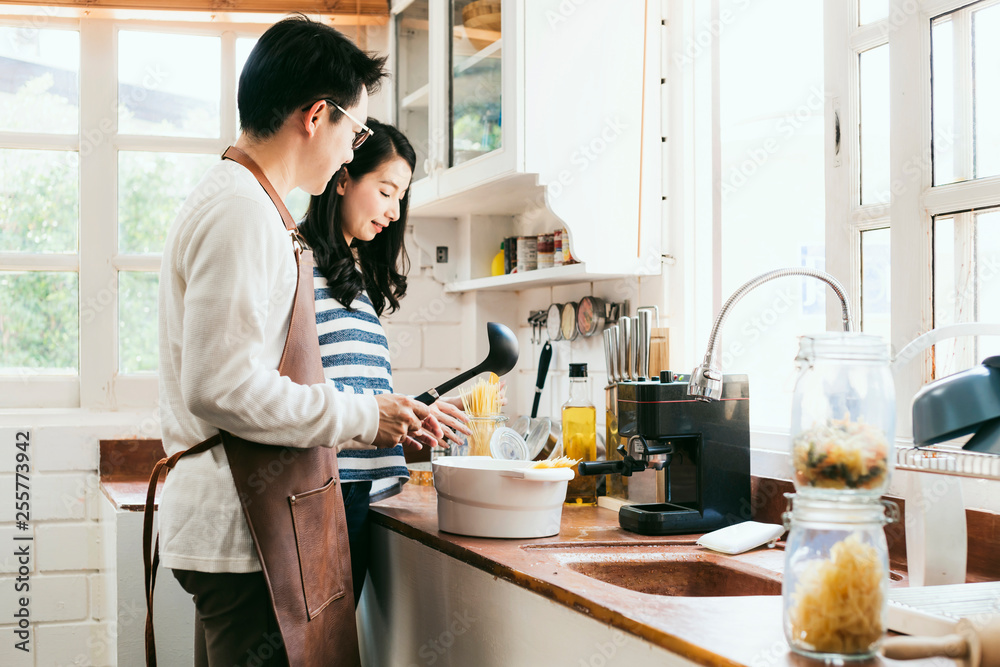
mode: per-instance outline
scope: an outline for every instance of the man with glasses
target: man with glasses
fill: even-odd
[[[290,240],[277,207],[249,168],[228,158],[211,167],[186,201],[169,231],[160,275],[160,409],[163,444],[168,456],[185,451],[223,431],[255,443],[298,448],[389,447],[409,436],[429,443],[438,427],[428,419],[427,407],[399,395],[370,396],[338,393],[331,384],[295,385],[276,371],[286,342],[298,272]],[[298,16],[278,22],[262,35],[240,75],[238,101],[242,132],[235,146],[260,170],[282,200],[297,186],[309,194],[322,194],[329,180],[373,132],[358,119],[367,117],[368,97],[384,75],[384,59],[365,54],[332,27]],[[180,458],[166,479],[159,506],[160,560],[194,598],[197,612],[196,664],[216,666],[288,664],[266,583],[223,446]]]

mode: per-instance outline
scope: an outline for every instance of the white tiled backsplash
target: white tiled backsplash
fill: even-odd
[[[405,393],[416,394],[461,372],[460,353],[463,336],[460,297],[444,293],[442,285],[433,279],[430,269],[417,267],[417,253],[410,252],[413,262],[407,293],[398,312],[384,319],[393,357],[393,370],[396,390]],[[538,362],[543,343],[533,343],[528,317],[534,310],[547,310],[552,303],[578,302],[583,296],[593,295],[615,303],[629,299],[632,312],[640,305],[662,305],[661,277],[653,276],[529,289],[510,293],[509,297],[516,300],[516,321],[503,322],[517,334],[521,355],[515,368],[507,377],[509,402],[505,412],[511,418],[531,412]],[[567,400],[569,363],[587,362],[594,404],[598,409],[599,431],[604,429],[604,389],[607,379],[602,336],[596,335],[589,338],[579,337],[574,341],[553,342],[553,355],[539,405],[539,415],[560,418],[561,405]],[[547,339],[546,333],[541,333],[542,342]]]

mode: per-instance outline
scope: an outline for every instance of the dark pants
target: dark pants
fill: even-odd
[[[360,599],[363,585],[367,574],[370,545],[370,529],[368,520],[369,504],[369,495],[372,485],[370,481],[345,483],[341,485],[345,507],[346,521],[348,530],[354,593],[356,607]]]
[[[196,608],[195,631],[195,667],[288,667],[287,657],[262,573],[207,573],[183,570],[171,570],[183,589],[193,596]]]

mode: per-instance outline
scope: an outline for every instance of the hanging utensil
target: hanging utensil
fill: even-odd
[[[563,304],[554,303],[548,308],[546,319],[546,330],[549,340],[554,341],[562,340],[562,320]]]
[[[577,303],[569,302],[563,305],[562,312],[562,320],[561,325],[562,335],[562,339],[572,341],[576,339],[579,333],[577,325]]]
[[[603,299],[592,296],[586,296],[581,299],[577,308],[577,326],[581,334],[585,337],[590,337],[595,335],[604,329],[607,311],[607,304]]]
[[[414,399],[428,405],[432,403],[445,393],[483,372],[493,372],[500,377],[513,369],[518,359],[518,342],[516,337],[510,329],[502,324],[489,321],[487,328],[489,351],[485,360],[473,368],[458,375],[436,387],[418,396]]]
[[[544,385],[550,363],[552,354],[552,347],[550,342],[546,341],[540,354],[539,363],[532,409],[530,417],[533,419],[537,417],[541,395]]]

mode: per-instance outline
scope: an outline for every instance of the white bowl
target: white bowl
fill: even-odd
[[[533,469],[531,461],[505,461],[484,457],[441,457],[432,462],[434,484],[437,491],[439,530],[467,536],[505,538],[527,538],[548,537],[558,534],[568,481],[574,477],[574,470],[567,468]]]

